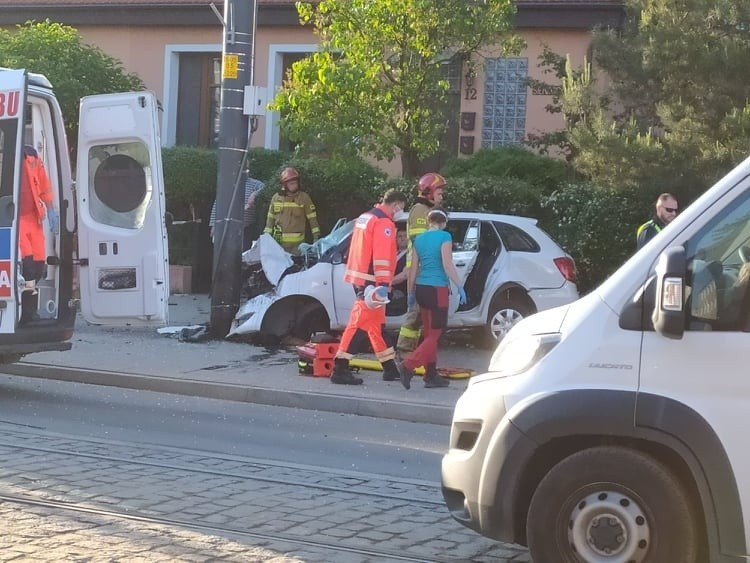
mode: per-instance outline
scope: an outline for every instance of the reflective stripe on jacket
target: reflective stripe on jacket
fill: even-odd
[[[643,224],[637,229],[636,238],[636,247],[638,251],[641,248],[650,240],[659,233],[664,226],[657,218],[652,218],[652,219]]]
[[[396,228],[391,218],[381,204],[371,210],[359,216],[355,223],[352,235],[344,281],[359,286],[375,284],[390,284],[394,274],[397,259]]]
[[[429,200],[420,197],[412,207],[409,212],[407,223],[407,228],[408,242],[406,268],[411,267],[411,255],[412,243],[415,238],[427,230],[427,217],[433,205]]]

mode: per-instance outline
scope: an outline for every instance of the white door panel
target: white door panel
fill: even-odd
[[[85,97],[81,101],[77,171],[77,195],[79,206],[79,255],[81,266],[81,298],[83,315],[89,322],[103,324],[159,325],[167,322],[169,289],[168,258],[163,180],[156,100],[152,93],[140,92]]]

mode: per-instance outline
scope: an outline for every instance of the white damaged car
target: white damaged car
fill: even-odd
[[[450,297],[449,328],[478,327],[487,345],[494,345],[522,318],[542,310],[570,303],[578,298],[575,262],[543,231],[537,227],[535,219],[508,215],[451,211],[447,228],[453,239],[453,258],[467,294],[467,303],[459,306],[457,292]],[[339,332],[346,326],[355,298],[354,288],[343,279],[353,222],[340,219],[330,234],[308,247],[302,256],[293,256],[284,251],[270,235],[262,235],[253,247],[242,255],[247,278],[245,289],[248,299],[240,308],[233,322],[229,335],[258,335],[274,339],[289,336],[306,339],[315,332]],[[401,326],[406,309],[405,286],[395,290],[386,310],[386,328],[396,330]],[[396,218],[397,226],[404,228],[407,215],[403,213]]]

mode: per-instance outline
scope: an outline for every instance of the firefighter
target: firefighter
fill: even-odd
[[[334,360],[334,367],[330,382],[337,384],[360,385],[363,380],[352,375],[349,365],[352,355],[349,351],[352,340],[358,329],[367,333],[374,352],[383,367],[383,380],[392,381],[399,379],[399,371],[396,365],[394,349],[386,344],[382,332],[385,321],[385,308],[397,261],[396,228],[392,218],[405,206],[405,195],[394,190],[388,190],[384,195],[380,204],[358,217],[354,228],[344,277],[344,281],[353,284],[356,299]]]
[[[406,255],[411,257],[411,247],[415,238],[426,231],[428,224],[427,217],[430,210],[441,205],[447,183],[443,175],[431,172],[423,175],[419,180],[417,188],[418,192],[417,200],[410,210],[407,223],[407,232],[409,239],[409,250]],[[400,330],[396,348],[402,357],[414,351],[419,341],[421,332],[421,317],[418,304],[407,312]],[[410,258],[407,258],[407,271],[411,266]]]
[[[266,226],[263,233],[270,233],[286,251],[293,254],[299,254],[299,245],[305,241],[306,222],[309,222],[314,242],[321,236],[315,207],[309,195],[300,189],[299,173],[294,167],[287,167],[282,170],[280,178],[280,192],[272,197],[268,212]]]
[[[43,277],[47,254],[43,226],[43,222],[46,218],[52,232],[57,233],[59,229],[59,217],[53,205],[53,195],[49,179],[38,153],[33,147],[24,146],[22,183],[19,198],[19,243],[23,276],[26,283],[22,297],[22,308],[21,323],[34,319],[38,305],[38,294],[36,283]]]

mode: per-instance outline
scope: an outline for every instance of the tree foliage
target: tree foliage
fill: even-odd
[[[77,127],[80,98],[87,95],[138,90],[145,88],[142,80],[136,75],[125,72],[121,62],[107,55],[97,47],[84,44],[76,29],[47,20],[43,22],[28,22],[13,29],[0,29],[0,66],[11,68],[24,68],[32,72],[45,75],[53,86],[65,118],[69,142],[75,143],[77,138]]]
[[[462,62],[482,47],[493,44],[501,54],[517,54],[522,46],[521,40],[512,33],[512,17],[515,10],[512,0],[323,0],[317,4],[297,3],[301,23],[313,26],[320,40],[320,51],[295,63],[272,107],[282,112],[282,128],[295,141],[307,146],[333,146],[382,159],[391,159],[400,151],[404,175],[418,175],[423,159],[436,153],[446,125],[446,95],[450,87],[446,74],[447,65]]]
[[[674,191],[686,204],[735,164],[746,157],[750,139],[750,82],[747,77],[750,66],[750,4],[742,0],[626,0],[628,18],[622,30],[598,30],[593,37],[595,68],[607,76],[606,87],[591,79],[585,84],[583,76],[568,69],[570,91],[563,93],[561,103],[569,124],[568,136],[577,169],[589,175],[595,182],[608,187],[652,187],[655,192]]]

